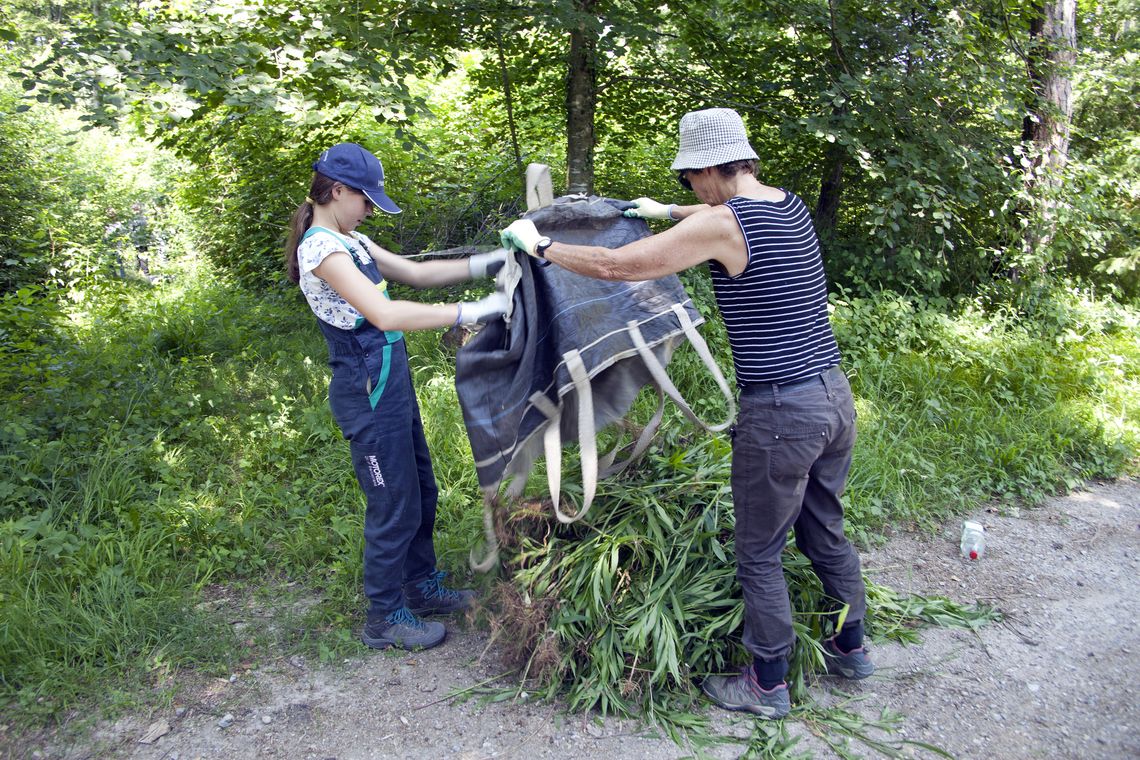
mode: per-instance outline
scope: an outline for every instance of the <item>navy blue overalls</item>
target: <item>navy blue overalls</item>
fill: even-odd
[[[363,575],[364,592],[370,603],[369,618],[383,617],[406,605],[402,585],[423,580],[436,571],[436,558],[432,539],[438,499],[437,488],[409,366],[402,331],[382,331],[361,317],[352,330],[337,328],[317,318],[329,348],[329,363],[332,373],[329,390],[330,407],[345,438],[350,442],[352,462],[359,483],[366,496]],[[387,295],[385,280],[370,256],[365,264],[352,243],[327,228],[312,227],[304,235],[329,234],[338,238],[360,270]]]

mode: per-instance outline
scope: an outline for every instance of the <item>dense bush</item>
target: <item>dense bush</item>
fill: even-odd
[[[318,119],[315,126],[302,130],[269,114],[218,113],[207,122],[182,132],[177,149],[193,161],[195,167],[184,179],[180,198],[190,212],[189,222],[196,249],[217,266],[248,284],[263,285],[282,282],[282,249],[288,222],[308,190],[312,165],[322,150],[342,140],[361,143],[379,157],[385,169],[385,190],[404,211],[396,217],[379,212],[360,228],[379,244],[404,255],[468,245],[498,244],[498,231],[522,212],[523,190],[520,167],[499,142],[503,131],[493,111],[474,108],[461,75],[424,91],[438,115],[405,125],[383,125],[359,116],[349,107]]]
[[[76,115],[23,101],[15,84],[6,77],[0,77],[0,262],[0,292],[10,292],[29,285],[69,289],[78,297],[86,280],[137,274],[134,243],[140,239],[136,221],[146,217],[148,243],[154,243],[150,256],[158,255],[168,212],[166,190],[160,177],[173,175],[177,169],[165,155],[151,147],[142,150],[138,142],[106,130],[82,131]]]
[[[34,209],[46,206],[47,189],[37,174],[33,153],[40,128],[33,115],[17,113],[18,97],[7,87],[0,90],[0,252],[4,265],[0,272],[0,290],[7,292],[24,285],[45,281],[52,262],[50,243],[44,230],[38,229]]]

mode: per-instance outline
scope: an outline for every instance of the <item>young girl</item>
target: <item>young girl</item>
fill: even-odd
[[[441,643],[447,632],[442,623],[422,620],[419,615],[447,613],[470,608],[475,592],[444,587],[444,573],[437,570],[432,538],[438,493],[410,374],[402,331],[475,323],[502,316],[508,306],[506,296],[499,292],[475,302],[432,304],[390,300],[385,277],[420,288],[442,286],[494,273],[506,259],[503,251],[476,255],[467,259],[414,262],[384,250],[354,229],[378,207],[391,215],[402,211],[385,193],[381,161],[360,145],[344,142],[325,151],[315,163],[309,196],[293,215],[286,251],[288,276],[301,287],[327,341],[332,375],[329,391],[330,407],[350,447],[357,479],[366,496],[363,580],[370,611],[361,638],[370,647],[428,648]]]

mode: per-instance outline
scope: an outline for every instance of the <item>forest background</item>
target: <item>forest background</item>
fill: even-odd
[[[323,342],[301,297],[282,278],[282,244],[288,217],[304,197],[314,157],[335,141],[360,141],[384,160],[388,192],[405,211],[364,225],[374,240],[404,255],[497,243],[497,231],[522,213],[522,171],[529,161],[551,165],[557,190],[686,201],[669,170],[680,115],[695,108],[729,106],[745,116],[765,181],[797,192],[814,210],[833,291],[833,320],[858,399],[860,438],[846,500],[854,539],[872,543],[885,525],[926,525],[986,500],[1025,505],[1091,478],[1136,471],[1140,432],[1140,62],[1134,2],[984,0],[967,9],[951,2],[715,1],[694,7],[626,0],[315,2],[13,2],[0,9],[0,380],[0,705],[19,722],[68,721],[97,703],[110,711],[139,700],[170,701],[185,667],[226,674],[235,664],[307,649],[328,660],[359,651],[361,508],[346,450],[327,408]],[[443,566],[486,591],[485,622],[517,644],[518,676],[538,679],[577,708],[632,711],[685,725],[691,678],[739,660],[740,597],[734,588],[727,441],[698,432],[673,411],[642,465],[603,487],[588,527],[558,530],[535,509],[515,519],[501,570],[489,577],[465,578],[467,553],[480,537],[480,497],[454,392],[454,351],[433,331],[408,336],[442,497],[437,537]],[[989,614],[872,588],[871,635],[908,636],[919,621],[974,625]],[[798,603],[797,690],[817,663],[824,599],[792,548],[785,557]],[[210,596],[225,586],[275,609],[264,629],[236,631],[211,613]],[[698,360],[682,352],[671,367],[678,384],[708,418],[718,412]],[[690,271],[682,279],[710,321],[705,336],[732,372],[706,272]],[[448,301],[482,294],[476,284],[409,296]]]

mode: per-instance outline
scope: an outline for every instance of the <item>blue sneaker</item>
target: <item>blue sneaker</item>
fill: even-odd
[[[385,649],[393,646],[408,650],[431,648],[441,643],[447,634],[443,623],[425,621],[416,616],[405,606],[379,620],[369,620],[361,634],[362,642],[370,648]]]
[[[728,710],[749,712],[766,719],[779,719],[785,717],[790,711],[790,698],[787,683],[782,683],[770,690],[763,689],[756,679],[753,669],[750,665],[742,669],[741,673],[735,676],[709,676],[703,681],[702,690],[719,706]]]
[[[823,641],[824,659],[829,673],[845,678],[859,680],[867,678],[874,673],[875,667],[863,646],[845,653],[836,645],[834,637]]]
[[[408,601],[408,606],[415,615],[425,615],[446,614],[468,610],[473,606],[476,596],[473,590],[456,590],[445,587],[443,581],[447,573],[443,571],[438,571],[420,582],[406,585],[404,590]]]

